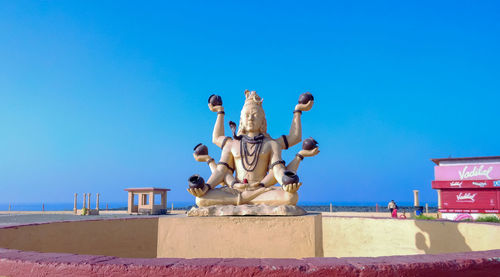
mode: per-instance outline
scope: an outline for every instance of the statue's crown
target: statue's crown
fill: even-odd
[[[263,101],[263,99],[254,91],[245,90],[245,97],[246,97],[244,106],[245,105],[257,105],[261,106]]]

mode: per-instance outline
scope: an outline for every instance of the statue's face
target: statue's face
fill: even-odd
[[[265,119],[265,117],[263,113],[259,108],[255,107],[247,107],[242,114],[242,122],[244,125],[244,129],[247,133],[250,132],[260,132]]]

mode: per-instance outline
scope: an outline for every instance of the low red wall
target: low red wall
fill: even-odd
[[[395,256],[372,258],[319,258],[297,259],[195,259],[161,258],[156,259],[122,258],[103,256],[80,255],[60,253],[43,253],[4,249],[0,249],[0,275],[13,276],[149,276],[167,275],[176,276],[307,276],[457,276],[499,276],[500,268],[500,250],[434,255]]]

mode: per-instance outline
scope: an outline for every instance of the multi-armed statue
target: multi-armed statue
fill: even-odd
[[[245,95],[246,99],[241,113],[238,131],[234,122],[228,122],[233,134],[232,138],[225,136],[224,127],[224,110],[221,97],[216,95],[210,96],[208,105],[211,111],[217,112],[217,118],[214,128],[212,138],[213,143],[223,150],[218,164],[208,154],[207,146],[200,144],[194,148],[194,158],[200,162],[207,162],[212,172],[206,183],[200,175],[194,175],[189,178],[189,192],[196,197],[196,204],[200,207],[219,205],[265,204],[271,206],[296,205],[298,198],[297,192],[302,184],[295,173],[301,161],[306,157],[314,156],[319,153],[316,140],[310,138],[305,140],[302,148],[288,165],[282,160],[281,151],[299,143],[302,139],[301,113],[311,109],[315,100],[311,93],[305,93],[301,95],[293,113],[293,119],[289,134],[275,139],[271,138],[267,132],[267,124],[264,111],[262,106],[263,100],[256,92],[246,90]],[[274,186],[277,182],[282,186]],[[220,183],[221,187],[217,188]]]

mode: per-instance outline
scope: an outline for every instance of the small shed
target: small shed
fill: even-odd
[[[170,189],[163,188],[147,187],[142,188],[129,188],[124,190],[128,192],[128,213],[131,214],[135,213],[152,215],[165,214],[167,213],[167,191],[170,191]],[[160,203],[155,203],[155,195],[161,195]],[[135,205],[135,199],[136,195],[138,198],[137,205]]]

